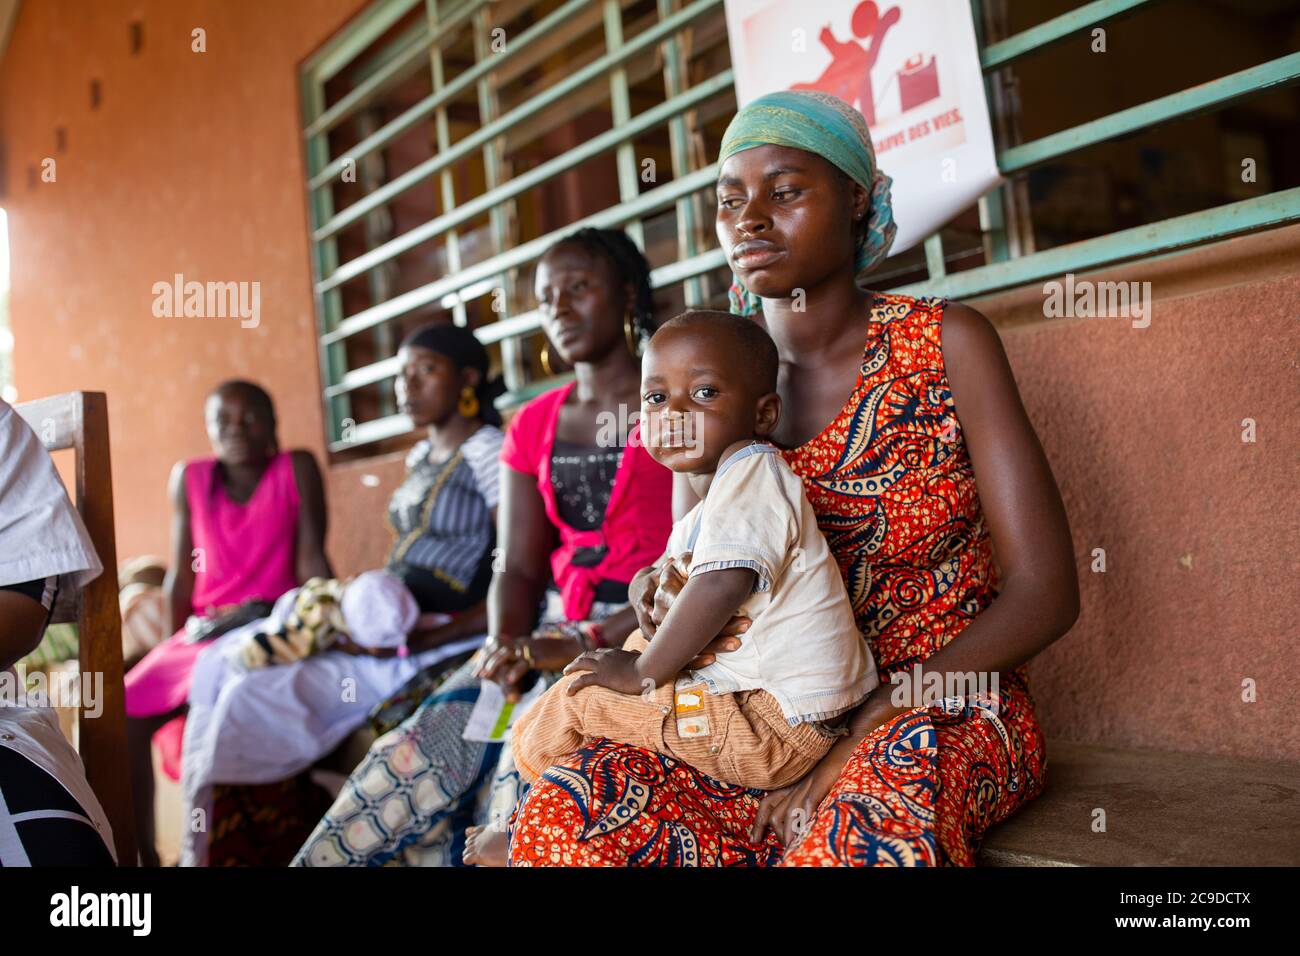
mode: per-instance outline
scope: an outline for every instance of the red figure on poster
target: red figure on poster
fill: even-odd
[[[842,43],[837,40],[828,23],[818,37],[832,57],[832,61],[817,80],[811,83],[794,84],[791,88],[797,90],[816,90],[832,94],[857,107],[861,111],[869,126],[874,125],[875,117],[871,72],[878,58],[881,44],[887,31],[897,23],[901,15],[898,7],[891,8],[881,17],[877,4],[871,0],[865,0],[854,9],[850,24],[853,35],[866,43],[850,40]]]

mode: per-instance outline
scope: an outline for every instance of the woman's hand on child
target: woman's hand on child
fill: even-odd
[[[790,786],[767,793],[760,803],[750,836],[754,842],[761,842],[768,827],[773,829],[789,851],[795,842],[808,831],[818,810],[862,742],[875,730],[909,710],[893,705],[889,692],[893,685],[880,685],[855,712],[850,722],[850,733],[839,740],[809,774]]]
[[[628,589],[644,639],[651,640],[686,582],[686,576],[675,561],[669,560],[659,567],[645,569],[636,576]],[[715,662],[717,654],[735,651],[741,647],[740,635],[749,629],[752,622],[747,616],[734,615],[719,633],[688,666],[694,670]]]
[[[657,594],[663,575],[676,570],[670,562],[660,567],[653,566],[644,568],[636,573],[629,585],[629,596],[630,604],[636,615],[637,624],[646,640],[651,639],[658,625],[653,616]]]
[[[640,654],[618,649],[601,649],[583,652],[563,669],[565,675],[581,671],[566,691],[570,697],[586,686],[597,685],[628,695],[641,695],[646,688],[654,689],[654,682],[648,678],[643,679],[636,667]]]
[[[824,773],[827,761],[823,760],[813,771],[795,783],[781,789],[769,792],[762,798],[749,838],[756,843],[762,842],[769,827],[774,830],[788,851],[810,826],[820,802],[829,791],[842,767]],[[829,775],[829,781],[819,778]]]

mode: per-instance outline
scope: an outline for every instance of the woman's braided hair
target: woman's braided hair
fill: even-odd
[[[654,307],[649,264],[633,240],[622,230],[585,227],[561,239],[559,244],[576,244],[595,257],[603,258],[611,267],[617,278],[633,285],[635,292],[631,305],[633,324],[637,338],[644,344],[654,330]]]

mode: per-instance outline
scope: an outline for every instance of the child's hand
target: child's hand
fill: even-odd
[[[640,695],[643,690],[643,680],[636,667],[640,654],[617,649],[599,649],[582,653],[564,669],[564,675],[585,670],[569,686],[567,693],[571,696],[583,688],[592,685],[598,685],[628,695]]]

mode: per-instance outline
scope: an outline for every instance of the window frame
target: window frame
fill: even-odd
[[[624,41],[621,0],[567,0],[488,58],[488,0],[374,0],[300,68],[313,284],[328,449],[339,453],[405,434],[410,421],[394,413],[359,425],[352,421],[349,395],[354,389],[390,379],[398,373],[396,357],[347,369],[343,340],[435,301],[450,309],[455,323],[466,325],[465,300],[502,287],[507,302],[528,297],[509,283],[561,236],[583,226],[623,228],[644,248],[642,219],[675,206],[678,217],[678,260],[651,272],[654,289],[683,284],[687,307],[704,304],[700,277],[727,264],[721,249],[703,249],[698,239],[705,215],[698,196],[716,181],[717,162],[691,170],[687,111],[734,92],[731,67],[687,87],[679,31],[722,8],[724,0],[656,0],[659,23]],[[940,232],[924,240],[926,278],[889,291],[962,298],[991,294],[1065,274],[1156,256],[1300,220],[1300,188],[1287,189],[1057,247],[1026,252],[1014,229],[1018,182],[1008,178],[978,201],[986,264],[949,274]],[[1295,53],[996,152],[998,168],[1007,177],[1105,142],[1300,82],[1300,53]],[[503,135],[568,94],[603,78],[608,82],[612,129],[505,182],[494,177]],[[526,102],[503,114],[495,101],[491,73],[516,54],[593,3],[601,6],[606,52]],[[527,243],[510,243],[507,219],[513,198],[597,155],[612,151],[617,163],[620,202]],[[1096,0],[1005,39],[985,44],[982,0],[970,0],[993,122],[1006,119],[1001,71],[1025,56],[1161,0]],[[347,159],[364,157],[414,125],[434,119],[440,151],[343,210],[334,210],[329,186]],[[438,236],[447,236],[449,272],[432,282],[344,317],[339,287],[409,249]],[[446,212],[346,263],[339,263],[335,235],[412,185],[440,179]],[[345,156],[329,156],[327,133],[427,56],[434,92],[371,134]],[[508,408],[554,386],[566,377],[525,382],[524,342],[540,330],[540,312],[524,305],[475,331],[484,344],[500,343],[508,392],[498,403]],[[367,78],[329,110],[324,108],[324,85],[405,16],[422,4],[426,12],[423,28],[392,42]],[[633,116],[625,63],[648,47],[658,46],[663,57],[666,101]],[[633,137],[660,126],[668,126],[674,179],[641,193]],[[489,122],[448,149],[445,103],[472,86],[477,87],[480,113]],[[481,263],[459,267],[456,227],[486,213],[489,217],[495,254]],[[488,171],[487,192],[456,202],[449,168],[478,150]],[[443,78],[441,44],[465,29],[473,30],[478,64],[455,78]]]

